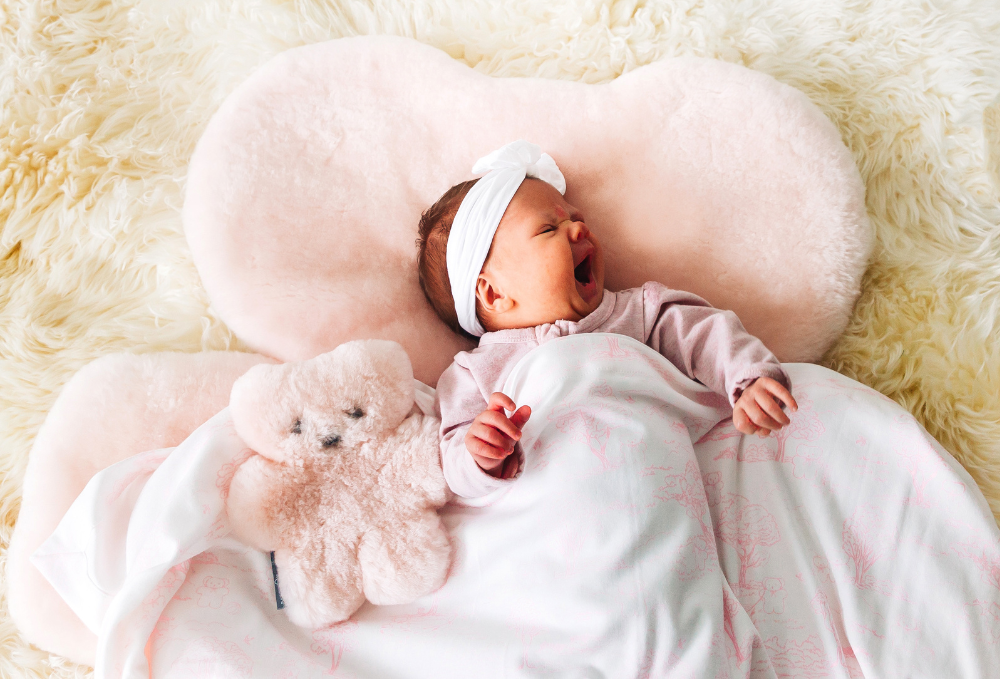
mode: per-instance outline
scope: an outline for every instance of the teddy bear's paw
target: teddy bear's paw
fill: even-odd
[[[411,521],[393,526],[386,531],[375,529],[365,534],[359,546],[358,557],[361,564],[365,598],[377,605],[395,605],[409,603],[441,587],[447,576],[451,555],[450,543],[436,513],[429,512]]]
[[[230,483],[226,500],[226,509],[235,535],[243,542],[263,551],[271,551],[282,546],[280,538],[274,531],[266,507],[276,504],[273,474],[269,473],[268,462],[258,455],[253,455],[238,467]]]
[[[364,595],[357,585],[357,567],[344,569],[336,573],[337,577],[329,577],[312,571],[307,564],[311,561],[285,551],[275,552],[279,586],[287,615],[294,624],[309,629],[323,628],[348,619],[364,602]]]

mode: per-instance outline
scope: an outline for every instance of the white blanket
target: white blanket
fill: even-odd
[[[591,334],[552,340],[525,357],[511,374],[504,391],[534,411],[524,431],[525,470],[510,488],[471,506],[450,505],[442,512],[457,549],[451,575],[444,588],[406,607],[363,607],[347,624],[312,632],[295,628],[276,607],[270,559],[229,539],[223,499],[234,468],[247,454],[224,410],[175,449],[138,455],[98,473],[33,561],[100,638],[97,678],[112,677],[539,677],[991,677],[1000,665],[1000,534],[973,480],[902,408],[872,390],[817,365],[786,364],[800,408],[777,437],[741,437],[732,426],[728,404],[648,348],[623,336]]]

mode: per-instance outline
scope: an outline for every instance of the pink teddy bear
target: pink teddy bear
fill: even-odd
[[[414,404],[414,380],[408,354],[396,343],[377,339],[348,342],[325,354],[297,363],[255,366],[235,382],[229,406],[237,433],[256,452],[235,471],[226,504],[235,534],[246,543],[265,551],[274,551],[281,593],[291,621],[306,628],[320,628],[347,619],[366,600],[379,605],[408,603],[440,587],[446,578],[451,556],[450,542],[436,512],[448,499],[439,457],[438,420],[424,415]]]

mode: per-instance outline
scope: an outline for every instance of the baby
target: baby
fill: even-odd
[[[624,334],[641,341],[667,358],[690,377],[730,399],[735,427],[742,433],[765,436],[789,423],[782,406],[796,410],[789,379],[776,357],[757,339],[746,332],[734,312],[715,309],[698,296],[653,282],[615,293],[604,289],[604,265],[600,243],[580,212],[564,199],[565,181],[555,162],[536,145],[518,140],[477,161],[472,173],[486,176],[455,185],[421,216],[419,231],[419,279],[424,293],[440,318],[457,332],[480,339],[477,349],[459,353],[439,380],[437,391],[441,420],[443,471],[448,484],[459,497],[478,498],[514,480],[524,460],[517,442],[531,412],[529,405],[518,406],[500,390],[508,374],[521,357],[548,340],[575,333],[600,332]]]

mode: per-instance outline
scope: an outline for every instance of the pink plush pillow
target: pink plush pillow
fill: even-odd
[[[432,385],[457,351],[470,347],[434,316],[417,283],[415,238],[419,215],[452,185],[469,177],[474,160],[505,143],[522,137],[541,145],[557,162],[568,180],[567,200],[581,209],[606,246],[607,286],[615,291],[651,280],[697,293],[716,306],[730,309],[784,361],[816,361],[843,330],[857,295],[872,243],[860,175],[836,129],[803,94],[755,71],[720,61],[689,58],[664,59],[599,86],[533,78],[491,78],[475,72],[436,49],[408,39],[382,36],[340,39],[291,50],[266,63],[226,100],[209,124],[191,162],[184,212],[186,233],[201,277],[218,313],[251,348],[284,361],[310,358],[354,337],[398,340],[410,353],[416,377]]]

